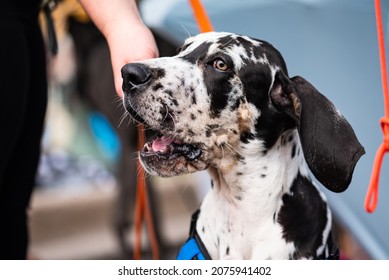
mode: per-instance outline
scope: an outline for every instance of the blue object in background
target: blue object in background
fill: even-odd
[[[366,152],[356,166],[352,183],[347,191],[341,194],[331,193],[325,190],[336,217],[360,243],[373,259],[389,259],[389,177],[388,166],[389,158],[385,158],[381,173],[379,203],[375,214],[367,214],[364,209],[364,201],[376,152],[382,141],[382,135],[379,120],[384,114],[374,6],[374,0],[218,0],[202,0],[216,31],[225,31],[243,34],[268,41],[282,53],[287,64],[290,76],[300,75],[305,78],[330,99],[350,122]],[[187,37],[199,33],[187,0],[144,0],[141,9],[145,21],[155,32],[179,47]],[[386,42],[389,47],[389,1],[381,1]]]
[[[99,147],[103,154],[109,161],[114,162],[118,159],[120,152],[120,142],[116,133],[112,127],[107,119],[101,114],[96,112],[90,113],[88,118],[91,129]]]

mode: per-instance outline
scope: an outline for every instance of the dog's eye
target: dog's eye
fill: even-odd
[[[219,58],[214,60],[212,66],[217,69],[223,71],[227,71],[229,69],[227,65],[222,59]]]

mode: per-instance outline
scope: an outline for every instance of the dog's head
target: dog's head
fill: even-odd
[[[305,158],[312,172],[325,186],[334,191],[342,191],[349,185],[356,162],[364,152],[349,124],[329,100],[319,93],[314,87],[301,77],[289,78],[284,60],[279,52],[270,43],[235,34],[210,32],[198,35],[186,40],[178,55],[171,57],[154,59],[125,65],[122,69],[124,98],[124,106],[133,118],[147,127],[157,132],[157,138],[146,144],[140,154],[141,161],[149,173],[161,176],[173,176],[206,169],[210,166],[219,168],[221,163],[232,166],[244,156],[243,145],[254,141],[259,144],[258,149],[264,151],[272,148],[283,132],[289,129],[298,128]]]

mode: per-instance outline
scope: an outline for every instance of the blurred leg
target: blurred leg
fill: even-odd
[[[1,27],[3,38],[0,50],[0,54],[2,58],[1,76],[3,81],[0,88],[2,109],[0,122],[3,132],[0,138],[0,146],[3,152],[0,161],[0,221],[1,225],[0,236],[0,259],[24,259],[26,255],[28,240],[27,217],[27,210],[34,183],[40,152],[40,145],[47,99],[46,68],[44,47],[38,24],[34,19],[26,22],[19,21],[3,23]]]

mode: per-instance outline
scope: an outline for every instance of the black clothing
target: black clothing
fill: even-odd
[[[0,72],[0,125],[1,129],[0,144],[1,153],[0,158],[0,259],[25,259],[28,241],[27,212],[30,198],[34,185],[35,176],[40,154],[40,146],[47,100],[47,91],[45,49],[40,28],[38,23],[39,1],[33,0],[7,0],[1,4],[0,17],[0,59],[1,63]]]

